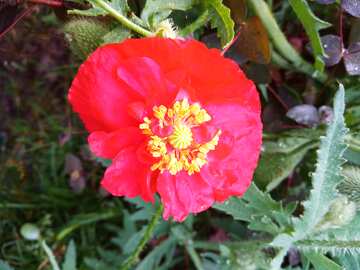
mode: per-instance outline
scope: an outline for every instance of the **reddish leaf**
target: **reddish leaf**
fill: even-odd
[[[234,21],[238,24],[240,24],[245,21],[246,17],[247,10],[246,1],[244,0],[225,0],[224,3],[227,6],[231,9],[231,15]]]
[[[240,29],[240,35],[235,45],[239,53],[245,56],[250,60],[257,63],[262,64],[267,64],[270,62],[271,56],[269,43],[269,39],[266,31],[259,18],[254,16],[249,19],[244,23],[242,25]]]

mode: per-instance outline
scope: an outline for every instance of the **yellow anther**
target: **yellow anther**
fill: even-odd
[[[144,121],[139,127],[142,131],[142,133],[149,136],[147,149],[152,156],[159,160],[150,167],[152,171],[158,170],[162,173],[166,171],[173,175],[185,170],[189,175],[200,172],[201,168],[207,163],[207,154],[211,151],[215,149],[219,141],[221,131],[219,130],[210,141],[202,144],[195,143],[193,134],[191,129],[211,120],[211,116],[197,103],[191,104],[186,98],[180,101],[176,101],[170,109],[162,105],[153,107],[153,118],[144,117]],[[156,125],[162,128],[172,128],[171,135],[165,136],[155,135],[151,127]]]

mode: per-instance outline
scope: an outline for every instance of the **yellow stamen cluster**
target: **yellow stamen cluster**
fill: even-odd
[[[205,143],[201,144],[195,142],[193,137],[192,128],[200,125],[211,120],[211,116],[197,103],[189,104],[187,99],[175,102],[170,109],[162,105],[153,107],[153,118],[144,117],[144,121],[139,127],[142,131],[142,133],[149,136],[147,149],[153,157],[157,158],[160,160],[151,166],[151,171],[160,170],[160,172],[169,171],[170,174],[174,175],[183,170],[190,175],[200,171],[201,167],[207,163],[207,155],[210,151],[214,150],[218,143],[221,133],[220,129],[211,140]],[[153,133],[152,124],[158,124],[160,129],[171,128],[171,134],[167,136],[160,136]]]

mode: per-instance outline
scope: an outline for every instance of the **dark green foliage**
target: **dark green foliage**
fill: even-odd
[[[289,270],[334,270],[359,268],[360,238],[360,216],[355,207],[360,205],[360,78],[347,76],[346,71],[338,66],[323,71],[322,28],[328,25],[325,21],[337,26],[339,20],[337,3],[322,6],[311,1],[275,1],[253,0],[235,2],[245,10],[231,10],[233,0],[186,0],[174,1],[152,0],[104,0],[107,4],[119,14],[154,35],[167,22],[176,35],[210,41],[218,50],[229,44],[243,25],[238,20],[236,27],[231,17],[238,12],[244,15],[244,22],[255,15],[271,39],[272,65],[259,65],[252,74],[261,85],[264,131],[261,157],[254,176],[254,182],[242,197],[233,197],[200,214],[188,217],[184,223],[160,220],[133,263],[133,270],[157,269],[162,270],[172,269],[277,270],[281,268]],[[86,145],[86,133],[78,118],[71,113],[66,98],[67,91],[79,65],[70,54],[68,47],[80,61],[101,45],[120,42],[129,37],[141,37],[141,33],[127,27],[95,1],[67,1],[68,15],[64,24],[46,9],[30,16],[1,41],[0,56],[0,270],[24,269],[29,270],[118,270],[136,251],[160,202],[146,204],[142,200],[111,197],[98,187],[105,169],[111,161],[93,157]],[[287,110],[298,104],[310,104],[317,108],[330,104],[334,101],[334,114],[331,123],[308,129],[285,117]],[[85,182],[84,189],[76,194],[70,185],[71,175],[66,169],[66,158],[73,155],[80,164]],[[230,57],[246,71],[253,67],[239,48],[252,44],[236,42],[225,56]],[[343,36],[350,36],[350,44],[358,40],[356,30],[357,22],[343,15]],[[311,43],[315,57],[315,66],[304,59],[312,59],[305,49],[307,38]],[[339,80],[345,87],[345,102],[343,87],[336,93]],[[60,32],[64,32],[69,43],[66,47]],[[339,35],[333,26],[326,34]],[[261,70],[268,74],[267,80],[261,80]]]

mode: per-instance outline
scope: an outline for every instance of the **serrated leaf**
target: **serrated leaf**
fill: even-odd
[[[360,255],[355,255],[355,256],[351,254],[345,254],[341,256],[339,256],[339,260],[343,267],[345,267],[345,269],[360,269]]]
[[[75,243],[72,239],[69,244],[65,255],[65,259],[63,264],[62,266],[62,270],[76,270],[76,260],[77,256]]]
[[[291,209],[284,209],[281,203],[274,200],[266,193],[259,190],[253,182],[242,198],[236,197],[232,197],[222,204],[215,204],[213,208],[224,212],[232,216],[236,220],[240,220],[249,222],[249,228],[259,231],[264,231],[273,234],[279,233],[283,227],[289,223],[289,218],[292,211]]]
[[[335,96],[334,103],[334,119],[327,129],[326,136],[321,139],[316,168],[312,178],[312,183],[313,187],[310,193],[309,199],[303,203],[304,207],[304,213],[302,217],[294,219],[294,231],[292,235],[278,235],[273,241],[272,245],[288,249],[294,242],[304,239],[314,232],[316,227],[328,211],[330,206],[337,195],[336,186],[342,181],[341,172],[341,167],[344,161],[342,157],[346,147],[344,142],[347,131],[344,121],[344,115],[345,106],[344,97],[345,93],[343,85],[340,85],[338,91]],[[279,241],[284,238],[288,241]]]
[[[154,26],[161,21],[165,19],[170,15],[173,10],[180,10],[184,11],[191,8],[195,4],[197,3],[197,0],[147,0],[143,9],[141,13],[141,18],[151,26]]]
[[[234,38],[234,23],[231,17],[231,13],[230,9],[225,6],[222,2],[222,0],[205,0],[200,2],[205,6],[205,8],[209,10],[210,22],[212,27],[217,29],[217,34],[221,41],[222,47],[226,47]]]
[[[14,268],[13,268],[6,262],[2,260],[0,260],[0,270],[14,270]]]
[[[311,9],[306,0],[288,0],[291,6],[302,23],[310,39],[312,49],[314,54],[315,62],[315,68],[321,72],[324,70],[324,63],[322,59],[325,55],[325,53],[320,39],[319,30],[327,28],[331,26],[331,24],[321,20],[315,16]]]
[[[334,119],[328,129],[325,137],[321,140],[316,169],[312,179],[312,183],[313,187],[308,200],[304,202],[304,214],[302,218],[295,221],[295,238],[302,239],[314,229],[328,210],[332,202],[337,196],[336,186],[342,181],[341,172],[341,167],[344,162],[342,157],[346,147],[344,143],[345,137],[347,130],[345,126],[343,113],[345,109],[344,96],[345,95],[343,86],[341,85],[335,97],[334,104]]]
[[[337,264],[336,263],[325,256],[321,254],[313,252],[306,252],[305,255],[311,262],[314,265],[315,269],[316,270],[342,270],[342,267]]]

